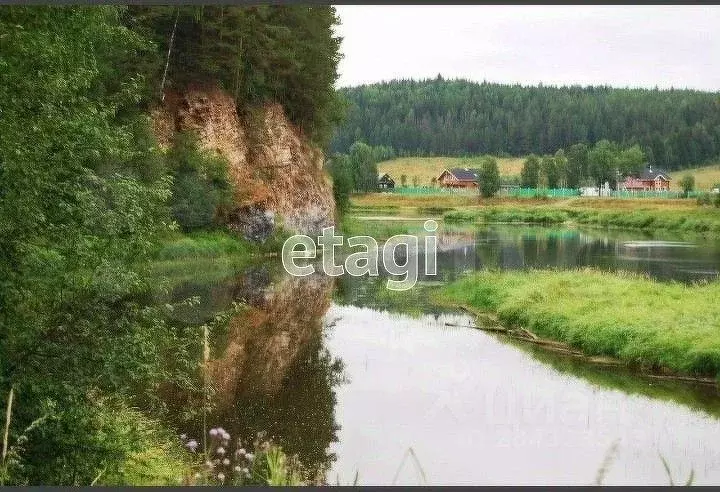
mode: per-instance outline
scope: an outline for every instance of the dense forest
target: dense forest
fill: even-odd
[[[167,283],[149,269],[154,255],[173,231],[213,227],[213,209],[226,202],[229,190],[222,162],[198,149],[192,136],[180,135],[168,153],[161,150],[151,134],[147,109],[160,101],[162,87],[213,81],[234,92],[241,108],[271,100],[286,106],[291,117],[311,138],[323,140],[336,116],[335,83],[339,40],[331,35],[336,13],[332,7],[218,7],[4,6],[0,8],[0,382],[0,405],[3,410],[0,485],[23,484],[75,485],[133,483],[156,479],[160,469],[174,473],[187,462],[172,451],[173,433],[159,422],[170,423],[160,388],[192,393],[198,386],[197,354],[202,353],[197,326],[177,326],[171,316],[174,305],[153,302]]]
[[[533,87],[443,79],[439,76],[433,80],[399,80],[344,89],[340,91],[349,101],[348,116],[333,138],[332,150],[345,153],[354,142],[363,141],[370,145],[391,146],[399,155],[456,156],[486,154],[505,155],[548,154],[577,143],[593,144],[605,139],[626,147],[639,144],[650,162],[669,171],[698,165],[720,154],[720,94],[686,90],[619,89],[607,87]]]

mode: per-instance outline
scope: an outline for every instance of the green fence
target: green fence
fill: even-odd
[[[581,192],[577,189],[570,189],[566,188],[550,189],[522,188],[512,188],[503,193],[502,189],[500,194],[512,197],[521,198],[546,197],[557,198],[562,198],[579,196]]]
[[[686,196],[684,192],[680,191],[611,191],[609,196],[619,198],[685,198]],[[687,198],[695,198],[704,192],[693,191],[688,193]]]
[[[403,195],[478,195],[479,191],[475,188],[453,188],[431,187],[396,187],[391,190],[379,190],[383,192],[390,192]]]
[[[560,188],[555,189],[533,188],[502,188],[496,195],[517,198],[533,198],[537,197],[566,198],[581,196],[580,189]],[[463,195],[468,196],[479,195],[479,190],[475,188],[417,187],[397,187],[393,189],[378,191],[406,195]],[[607,196],[615,198],[668,198],[673,199],[686,197],[683,191],[614,191],[610,190]],[[688,194],[688,198],[695,198],[705,193],[700,191],[693,191]]]

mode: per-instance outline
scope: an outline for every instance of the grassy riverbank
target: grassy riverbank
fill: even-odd
[[[285,232],[278,232],[261,244],[248,241],[227,231],[214,231],[185,234],[179,233],[168,236],[159,247],[150,266],[155,276],[169,280],[172,285],[186,280],[201,281],[211,281],[227,277],[242,270],[253,262],[266,257],[279,254],[286,236]]]
[[[611,274],[588,269],[576,271],[485,272],[473,275],[442,288],[437,297],[440,302],[460,305],[477,312],[493,312],[504,324],[522,326],[539,336],[566,343],[590,355],[612,356],[631,364],[653,369],[665,368],[678,373],[696,376],[720,378],[720,311],[716,308],[720,301],[720,283],[687,286],[674,283],[661,283],[633,274]]]
[[[695,200],[579,198],[553,200],[505,198],[483,199],[466,196],[434,196],[410,197],[388,194],[370,194],[353,197],[351,213],[356,216],[371,215],[393,215],[413,217],[427,216],[442,217],[447,223],[501,223],[576,224],[595,227],[685,232],[710,236],[720,236],[720,210],[710,206],[699,206]]]

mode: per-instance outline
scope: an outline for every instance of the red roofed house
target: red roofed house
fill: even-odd
[[[665,172],[661,170],[653,171],[651,166],[638,177],[628,176],[621,185],[624,190],[631,191],[669,191],[671,177]]]

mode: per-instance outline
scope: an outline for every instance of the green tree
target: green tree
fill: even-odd
[[[483,160],[479,175],[479,184],[481,197],[482,196],[486,198],[492,197],[496,194],[500,187],[500,175],[498,165],[496,160],[492,158],[487,158]]]
[[[602,140],[595,145],[588,153],[588,157],[589,173],[598,189],[602,188],[603,185],[606,181],[612,183],[617,177],[617,160],[618,150],[616,145],[606,140]]]
[[[173,217],[185,232],[202,229],[208,229],[221,224],[232,203],[232,189],[227,172],[227,161],[220,156],[200,148],[199,139],[193,133],[180,133],[175,136],[173,144],[166,158],[174,179],[170,204]]]
[[[680,184],[686,198],[690,195],[688,194],[693,191],[695,187],[695,179],[693,175],[687,174],[682,177]]]
[[[403,174],[400,177],[401,186],[404,187],[406,187],[407,183],[407,175]]]
[[[553,156],[543,156],[541,163],[541,168],[548,188],[553,189],[558,187],[560,175],[557,168],[555,160]]]
[[[558,173],[559,185],[564,188],[568,186],[568,160],[563,149],[556,150],[554,157],[555,164],[557,175]]]
[[[567,149],[566,186],[569,188],[578,188],[585,177],[588,169],[588,147],[583,143],[579,143],[571,146]]]
[[[335,154],[332,159],[330,165],[330,172],[333,182],[333,193],[337,210],[341,214],[345,213],[349,206],[349,200],[350,194],[353,188],[352,174],[350,168],[347,155],[343,154]]]
[[[531,155],[524,161],[521,173],[521,187],[526,188],[537,188],[539,183],[540,171],[540,162],[537,156]]]
[[[624,176],[633,175],[640,173],[645,165],[646,161],[646,157],[639,145],[633,145],[632,147],[619,151],[617,158],[617,166],[620,174]]]

